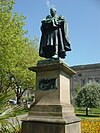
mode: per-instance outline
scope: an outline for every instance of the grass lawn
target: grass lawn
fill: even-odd
[[[81,119],[85,119],[96,118],[100,119],[100,108],[90,108],[88,112],[88,116],[86,116],[86,109],[84,108],[77,108],[79,107],[75,108],[75,112],[76,116],[80,117]]]

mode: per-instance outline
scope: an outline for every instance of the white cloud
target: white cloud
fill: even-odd
[[[47,3],[48,8],[54,8],[55,7],[53,3],[52,5],[49,0],[46,0],[46,5]]]
[[[50,7],[50,2],[51,1],[47,0],[47,6]]]

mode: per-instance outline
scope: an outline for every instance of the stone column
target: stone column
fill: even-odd
[[[36,98],[35,105],[34,103],[31,107],[31,109],[27,117],[28,118],[23,119],[22,126],[22,133],[80,133],[80,119],[75,116],[74,109],[70,102],[70,78],[75,72],[66,65],[66,64],[59,60],[41,60],[43,61],[39,61],[36,67],[33,67],[29,68],[31,71],[36,72]]]

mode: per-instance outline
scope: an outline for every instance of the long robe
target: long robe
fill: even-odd
[[[51,57],[55,55],[55,54],[62,58],[65,58],[66,54],[66,51],[70,51],[71,50],[69,41],[67,33],[67,24],[65,20],[63,19],[62,21],[61,17],[57,16],[56,17],[56,22],[53,23],[53,21],[49,21],[48,23],[42,23],[41,28],[42,34],[40,43],[39,54],[42,57],[49,58],[53,58]]]

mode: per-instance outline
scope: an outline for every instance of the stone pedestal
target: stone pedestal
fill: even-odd
[[[74,109],[70,102],[70,78],[75,72],[66,65],[66,64],[59,60],[42,60],[44,61],[39,61],[36,67],[34,67],[28,68],[34,72],[36,72],[36,99],[35,104],[31,106],[31,109],[27,117],[28,118],[23,119],[22,126],[22,133],[80,133],[80,119],[75,116]]]

